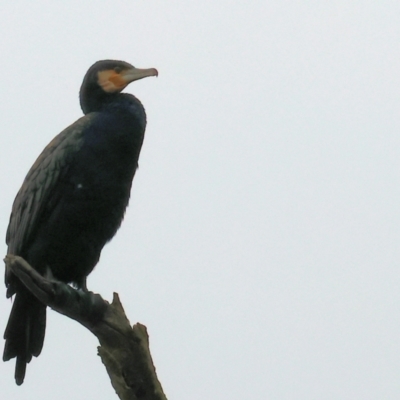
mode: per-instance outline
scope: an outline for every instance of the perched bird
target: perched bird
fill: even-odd
[[[14,201],[6,238],[8,253],[21,256],[42,275],[50,273],[57,280],[72,284],[79,289],[86,290],[86,279],[97,263],[103,246],[113,237],[120,226],[129,200],[131,187],[144,137],[146,122],[145,110],[139,100],[132,95],[120,93],[132,81],[159,74],[156,69],[138,69],[123,61],[103,60],[92,65],[85,75],[80,91],[80,104],[84,115],[54,138],[42,152],[29,171]],[[10,271],[6,269],[5,280],[8,298],[16,294],[4,336],[5,342],[3,361],[16,357],[15,379],[18,386],[23,383],[27,365],[33,356],[38,356],[42,350],[46,324],[46,306],[39,302]]]

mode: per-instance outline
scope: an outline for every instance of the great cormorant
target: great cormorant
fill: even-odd
[[[102,248],[115,234],[120,226],[129,200],[132,181],[138,165],[138,160],[144,137],[146,118],[145,110],[139,100],[131,94],[121,94],[122,90],[133,81],[158,74],[156,69],[138,69],[123,61],[103,60],[95,63],[86,73],[80,91],[80,105],[85,115],[68,127],[53,139],[42,152],[29,171],[14,201],[6,238],[8,253],[21,256],[41,274],[51,274],[55,279],[72,284],[79,289],[86,290],[86,278],[98,262]],[[23,383],[27,363],[41,352],[44,340],[46,321],[46,307],[35,298],[10,271],[6,269],[5,278],[8,298],[16,294],[4,336],[5,344],[3,360],[7,361],[16,357],[15,380],[18,385]]]

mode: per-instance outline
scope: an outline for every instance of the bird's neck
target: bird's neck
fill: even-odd
[[[96,87],[94,87],[80,92],[80,103],[83,113],[86,114],[93,112],[100,112],[109,109],[117,110],[118,109],[131,109],[129,110],[137,109],[138,112],[144,111],[143,107],[139,100],[131,94],[119,93],[106,93]]]

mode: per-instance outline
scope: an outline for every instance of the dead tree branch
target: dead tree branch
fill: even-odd
[[[61,282],[46,279],[30,266],[22,257],[7,254],[5,261],[8,267],[39,300],[56,311],[77,321],[91,331],[99,340],[98,352],[107,370],[114,388],[120,399],[125,400],[167,400],[160,383],[157,378],[149,347],[149,339],[146,327],[138,323],[132,326],[126,316],[118,296],[115,292],[111,305],[98,294],[76,290],[68,285]]]

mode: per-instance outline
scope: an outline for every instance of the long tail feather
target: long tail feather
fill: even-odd
[[[40,353],[42,349],[44,340],[46,323],[46,307],[41,303],[31,294],[25,290],[19,290],[16,295],[4,335],[6,341],[2,360],[7,361],[16,357],[15,381],[20,386],[24,380],[26,370],[26,366],[31,360],[33,356],[37,357]]]

